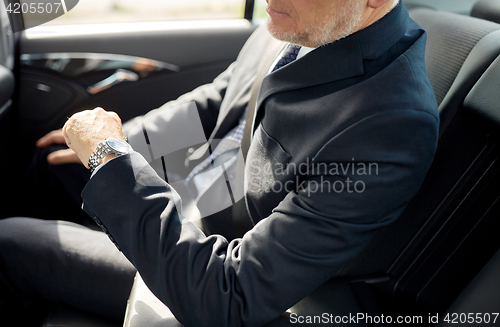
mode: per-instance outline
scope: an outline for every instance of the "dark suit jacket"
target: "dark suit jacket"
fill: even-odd
[[[179,197],[171,187],[158,177],[141,155],[136,153],[115,159],[98,171],[83,191],[84,209],[100,223],[136,267],[152,292],[169,307],[179,321],[187,326],[257,326],[271,320],[330,278],[349,260],[362,250],[377,230],[397,219],[420,186],[432,160],[437,143],[439,119],[434,94],[426,75],[424,60],[426,33],[410,19],[404,6],[400,5],[383,19],[364,30],[314,51],[264,78],[259,96],[256,128],[246,164],[245,185],[248,210],[256,225],[242,238],[229,242],[221,236],[207,236],[181,215]],[[212,84],[201,88],[177,101],[176,105],[195,100],[207,136],[214,131],[222,136],[233,126],[244,111],[261,53],[274,41],[262,27],[248,41],[235,63]]]

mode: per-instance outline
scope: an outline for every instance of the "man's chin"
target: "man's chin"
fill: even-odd
[[[300,33],[295,33],[285,29],[283,27],[279,26],[274,22],[273,22],[271,18],[268,18],[267,23],[267,28],[270,34],[275,38],[281,41],[300,45],[304,46],[308,46],[308,38],[304,35],[300,35]]]

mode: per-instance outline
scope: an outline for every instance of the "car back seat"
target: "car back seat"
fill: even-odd
[[[442,317],[439,326],[461,326],[477,324],[488,319],[490,324],[496,319],[496,324],[500,324],[499,317],[494,315],[500,307],[500,285],[499,281],[500,271],[500,251],[497,251],[480,272],[473,279]],[[500,83],[500,58],[498,58],[488,69],[475,86],[465,100],[464,105],[464,110],[468,116],[482,125],[487,132],[491,145],[496,144],[494,162],[499,160],[500,153],[499,149],[500,135],[500,96],[498,90]],[[498,163],[493,163],[491,170],[496,170],[496,176],[489,182],[497,184],[490,187],[496,191],[493,195],[488,194],[491,204],[488,215],[497,215],[492,218],[498,220],[500,196],[498,190]],[[498,224],[486,223],[478,223],[476,228],[488,228],[483,224],[496,229],[489,232],[490,238],[498,238]],[[464,317],[470,318],[470,313],[473,313],[473,322],[463,320]],[[456,318],[454,322],[446,321],[445,318]],[[493,243],[487,239],[481,239],[485,243]],[[494,247],[489,247],[488,252],[492,251]]]
[[[470,91],[495,59],[500,55],[500,25],[480,19],[446,13],[432,12],[427,9],[416,9],[411,12],[412,17],[429,32],[429,38],[426,56],[428,72],[438,100],[441,118],[440,139],[435,159],[421,189],[397,221],[380,232],[361,255],[344,267],[343,276],[349,276],[353,287],[366,310],[374,312],[418,314],[443,313],[484,265],[500,247],[500,240],[496,233],[500,229],[499,210],[500,189],[498,185],[500,173],[497,128],[490,120],[477,116],[478,107],[468,111],[463,104]],[[482,93],[482,97],[495,102],[498,91],[491,88]],[[490,108],[488,112],[499,112],[500,108]]]
[[[449,123],[455,116],[467,93],[499,53],[498,42],[500,38],[499,25],[495,23],[456,14],[443,12],[422,8],[417,8],[409,12],[411,17],[427,31],[428,35],[426,54],[426,63],[428,75],[435,92],[441,116],[441,135],[446,129]]]
[[[498,231],[498,208],[496,200],[500,190],[495,185],[497,174],[495,145],[482,120],[471,119],[470,112],[464,112],[463,103],[469,92],[489,66],[500,54],[500,25],[475,18],[421,8],[411,10],[411,17],[428,31],[428,43],[426,55],[428,74],[435,91],[442,119],[439,145],[435,161],[421,190],[396,223],[381,231],[362,254],[346,265],[337,278],[331,280],[316,290],[280,317],[266,326],[291,326],[290,311],[302,315],[319,315],[326,313],[343,316],[363,312],[373,315],[436,312],[444,312],[479,270],[490,258],[500,245],[497,237],[492,237],[492,231]],[[144,284],[139,292],[133,293],[129,301],[129,308],[124,327],[136,327],[142,313],[134,309],[148,291]],[[165,316],[157,321],[163,326],[178,326],[169,312],[164,311]],[[150,306],[143,314],[156,315]],[[142,283],[138,278],[136,284]]]

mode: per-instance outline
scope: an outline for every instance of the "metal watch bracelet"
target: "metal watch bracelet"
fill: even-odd
[[[95,170],[105,156],[109,154],[109,148],[106,143],[106,140],[102,141],[101,141],[91,155],[89,159],[88,165],[91,173]]]

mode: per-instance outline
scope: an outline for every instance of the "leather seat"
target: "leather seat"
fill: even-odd
[[[344,267],[343,274],[350,277],[362,291],[359,298],[363,302],[364,298],[375,297],[375,307],[383,303],[386,313],[404,312],[417,315],[432,312],[444,312],[500,246],[498,239],[491,231],[500,228],[497,217],[499,208],[496,201],[500,194],[500,190],[495,185],[499,171],[496,163],[500,157],[497,149],[499,140],[495,121],[486,116],[481,117],[480,111],[495,112],[495,108],[483,109],[479,106],[471,109],[463,103],[472,90],[477,89],[478,82],[500,54],[500,25],[480,19],[446,13],[432,12],[426,9],[416,9],[411,12],[412,17],[428,31],[427,69],[438,99],[441,119],[440,137],[435,159],[419,192],[396,222],[381,231],[369,245],[363,253]],[[481,82],[482,96],[486,101],[495,102],[497,91],[485,88]],[[369,308],[372,303],[364,303],[365,308]]]
[[[452,323],[445,321],[445,317],[453,318],[456,313],[458,315],[472,313],[481,313],[483,319],[487,319],[491,322],[496,318],[495,314],[500,306],[500,283],[498,283],[498,277],[500,274],[500,250],[493,257],[468,285],[466,289],[462,292],[458,298],[445,314],[443,314],[438,327],[451,326],[471,326],[471,323],[460,323],[458,318],[458,323]]]
[[[137,273],[134,282],[133,288],[132,288],[126,312],[124,326],[154,326],[177,327],[183,327],[175,318],[172,313],[146,286],[139,273]]]
[[[454,314],[482,313],[484,317],[492,322],[495,317],[493,313],[497,312],[500,305],[500,283],[497,282],[500,275],[500,250],[498,250],[461,293],[452,305],[443,316],[438,327],[445,326],[459,326],[472,325],[459,320],[453,324],[444,320],[448,313],[452,319]],[[500,56],[488,69],[478,82],[464,101],[464,110],[472,114],[473,119],[481,121],[488,128],[496,130],[500,127],[500,109],[497,88],[500,82]],[[500,135],[491,133],[490,135],[494,143],[500,142]],[[498,208],[493,205],[489,210],[498,212]],[[499,154],[497,150],[496,155],[498,159]],[[475,324],[480,324],[477,320]]]
[[[473,7],[471,12],[471,16],[474,17],[483,19],[498,23],[500,23],[500,1],[494,0],[479,0]]]
[[[263,327],[276,327],[293,326],[297,324],[292,322],[299,316],[321,316],[324,312],[334,316],[347,316],[364,312],[358,301],[349,282],[343,279],[331,279],[322,287],[316,290],[278,318]],[[175,318],[170,310],[154,296],[145,284],[139,274],[137,274],[134,283],[129,300],[125,318],[124,327],[142,327],[146,326],[179,327],[183,327]],[[354,324],[358,327],[362,327],[367,326],[364,324]],[[348,323],[341,326],[349,326],[352,325]],[[308,324],[299,324],[304,325],[308,326]]]

